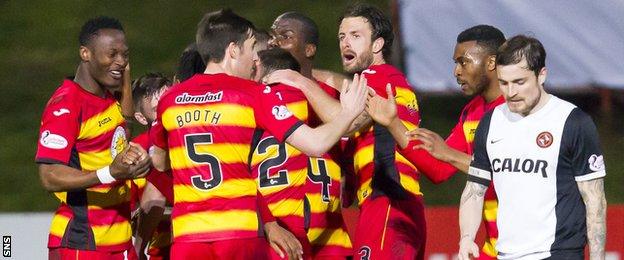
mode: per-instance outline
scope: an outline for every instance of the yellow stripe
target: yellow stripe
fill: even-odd
[[[50,234],[60,237],[63,237],[64,233],[69,222],[69,218],[59,214],[55,214],[52,220],[50,227]]]
[[[78,153],[82,169],[88,171],[94,171],[102,168],[111,164],[113,160],[111,152],[109,148],[105,148],[107,149],[101,151],[87,152],[80,152]]]
[[[165,129],[170,130],[180,128],[180,123],[185,127],[191,127],[212,124],[218,115],[218,125],[225,126],[235,126],[255,128],[255,120],[253,108],[235,104],[208,104],[206,105],[189,105],[169,107],[164,112],[162,116],[162,122]]]
[[[338,246],[346,248],[352,248],[352,244],[349,237],[347,232],[342,229],[336,229],[314,228],[310,228],[308,231],[307,236],[309,240],[312,245],[334,246]]]
[[[147,180],[145,179],[147,178],[140,178],[131,180],[136,185],[139,189],[143,189],[146,185]]]
[[[92,226],[93,233],[95,238],[96,245],[101,246],[109,246],[121,244],[126,242],[131,239],[131,227],[128,221],[124,221],[126,222],[117,223],[110,225],[96,226]]]
[[[397,105],[407,106],[410,109],[418,111],[420,109],[419,108],[416,95],[414,93],[411,89],[403,87],[396,87],[396,101]]]
[[[408,121],[402,120],[401,121],[408,130],[410,130],[410,131],[415,129],[419,127],[418,126]]]
[[[103,188],[91,188],[87,189],[87,198],[89,202],[88,209],[92,210],[95,209],[100,209],[110,207],[124,203],[130,201],[130,188],[124,184],[120,186]]]
[[[387,228],[388,221],[391,208],[391,205],[388,205],[387,212],[384,224],[384,227],[381,240],[381,250],[383,250],[384,246],[385,237]]]
[[[54,194],[61,203],[66,203],[67,199],[66,200],[67,196],[67,192],[55,192]]]
[[[202,191],[190,185],[178,184],[174,186],[174,194],[175,202],[199,202],[214,198],[236,198],[244,196],[256,196],[257,193],[256,188],[256,183],[251,179],[233,179],[224,180],[220,185],[208,191]]]
[[[299,120],[304,121],[308,119],[308,105],[307,100],[303,100],[301,101],[289,103],[286,105],[289,111],[295,115]]]
[[[304,205],[303,200],[289,199],[285,199],[274,203],[270,203],[268,206],[273,216],[278,217],[291,216],[295,216],[304,217]]]
[[[463,124],[463,129],[465,138],[468,143],[472,143],[473,142],[476,131],[476,129],[479,123],[479,121],[465,121]]]
[[[319,193],[309,193],[305,195],[310,203],[310,209],[311,213],[337,212],[340,212],[341,207],[340,202],[340,198],[335,196],[330,196],[330,202],[328,203],[322,201],[322,195]]]
[[[96,246],[102,246],[117,245],[129,241],[131,236],[131,228],[128,222],[122,222],[110,225],[96,226],[91,226],[95,238]],[[59,237],[63,237],[64,233],[69,222],[69,218],[62,215],[55,215],[52,220],[51,225],[50,232],[51,234]]]
[[[246,163],[248,158],[247,158],[250,150],[250,146],[245,144],[237,144],[226,143],[222,144],[195,144],[195,152],[198,154],[210,154],[218,158],[219,162],[227,164],[238,163]],[[186,147],[176,147],[169,151],[171,166],[173,170],[193,168],[203,164],[195,163],[193,162],[188,155]]]
[[[423,195],[421,191],[420,192],[420,187],[419,182],[410,176],[406,174],[400,173],[400,183],[403,188],[404,188],[409,192],[415,195]]]
[[[493,258],[496,258],[497,254],[497,249],[496,251],[495,247],[497,240],[496,238],[488,238],[490,239],[486,239],[484,245],[482,249],[484,253]]]
[[[258,219],[256,211],[246,210],[229,210],[227,211],[207,211],[203,212],[186,214],[173,219],[173,229],[174,237],[193,234],[235,230],[252,231],[256,231],[258,228]]]
[[[484,208],[483,212],[484,218],[487,222],[496,221],[497,212],[498,206],[497,207],[498,204],[496,200],[486,200],[484,203]]]
[[[124,122],[124,120],[118,103],[116,102],[109,106],[106,110],[91,117],[85,121],[81,125],[80,132],[78,138],[80,140],[85,139],[89,139],[97,137],[104,133],[111,131]]]
[[[371,183],[372,179],[372,178],[365,182],[359,187],[357,192],[358,200],[358,205],[360,205],[361,206],[367,197],[371,195],[372,191]]]
[[[374,154],[374,145],[372,144],[364,148],[360,149],[355,153],[354,160],[354,164],[356,172],[359,172],[360,169],[366,166],[366,164],[373,162]],[[399,153],[395,151],[395,161],[400,162],[407,165],[413,167],[411,168],[416,169],[408,160]]]

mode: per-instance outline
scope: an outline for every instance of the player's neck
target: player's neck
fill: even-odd
[[[490,82],[486,88],[481,94],[481,95],[487,103],[491,103],[502,95],[499,85],[497,80],[490,80]]]
[[[206,74],[217,74],[224,73],[230,75],[232,75],[232,73],[228,73],[228,72],[225,68],[224,64],[220,63],[209,62],[206,67],[206,68],[204,72]]]
[[[306,78],[313,79],[312,70],[313,69],[312,62],[303,62],[299,65],[301,66],[301,71],[300,69],[301,75],[302,75],[306,77]]]
[[[373,57],[373,61],[369,67],[371,66],[378,65],[386,64],[386,62],[381,53],[381,52],[378,54],[374,54]]]
[[[75,75],[74,80],[79,86],[90,93],[99,97],[105,97],[105,91],[89,73],[87,68],[81,64],[78,67]]]

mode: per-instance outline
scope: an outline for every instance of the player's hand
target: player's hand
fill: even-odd
[[[151,166],[151,159],[148,154],[140,145],[130,142],[124,150],[116,156],[110,166],[110,173],[116,180],[131,179],[144,177],[148,173]]]
[[[372,118],[376,122],[384,126],[388,126],[393,120],[398,119],[397,115],[397,111],[395,97],[392,92],[392,88],[390,83],[386,84],[387,99],[380,96],[373,90],[369,90],[367,103],[366,106],[366,111]]]
[[[341,90],[340,96],[340,100],[342,109],[355,118],[363,112],[366,105],[366,100],[368,95],[369,89],[367,84],[367,80],[363,74],[359,75],[358,74],[354,74],[352,82],[343,81],[343,86]]]
[[[297,240],[295,236],[290,232],[278,225],[277,222],[273,221],[264,224],[265,231],[267,239],[270,245],[277,253],[283,259],[287,254],[288,259],[295,260],[303,260],[303,252],[301,243]]]
[[[308,80],[302,75],[296,71],[288,69],[282,70],[277,70],[265,76],[262,80],[263,84],[269,85],[273,84],[280,83],[294,87],[299,89],[303,80]]]
[[[472,239],[467,236],[465,236],[461,238],[460,242],[460,246],[458,255],[458,259],[461,260],[469,260],[473,258],[478,258],[479,256],[479,249]]]
[[[445,161],[449,161],[448,155],[451,151],[449,150],[451,149],[446,143],[444,139],[438,134],[430,130],[423,128],[417,128],[406,133],[408,140],[417,140],[422,142],[421,144],[415,145],[413,149],[423,149],[427,151],[434,157],[439,160]]]

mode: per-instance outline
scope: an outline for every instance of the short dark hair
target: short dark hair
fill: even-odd
[[[236,14],[230,9],[221,9],[221,10],[205,14],[199,23],[196,34],[196,42],[198,51],[206,65],[210,62],[220,62],[224,59],[225,50],[229,44],[233,42],[242,48],[244,41],[252,37],[255,29],[254,25],[248,20]]]
[[[104,29],[112,29],[119,30],[123,32],[124,30],[120,22],[115,18],[108,17],[104,16],[93,18],[84,23],[79,34],[79,42],[81,46],[86,46],[91,40],[95,36],[97,36],[99,30]]]
[[[382,49],[383,58],[387,60],[390,58],[394,37],[392,24],[388,17],[379,9],[371,5],[359,3],[348,7],[340,18],[339,22],[348,17],[362,17],[366,19],[371,26],[372,30],[372,35],[371,40],[375,40],[380,37],[384,39],[384,45]]]
[[[132,83],[132,87],[133,103],[136,111],[143,108],[141,106],[141,101],[145,99],[153,96],[161,90],[164,86],[168,87],[172,85],[171,81],[161,73],[156,72],[154,73],[147,73],[143,75],[137,79]],[[143,110],[138,112],[144,112]]]
[[[287,51],[280,48],[273,48],[271,49],[263,50],[258,52],[258,57],[260,62],[265,69],[264,73],[267,74],[276,70],[285,69],[289,69],[300,72],[300,65],[294,57]]]
[[[291,11],[282,14],[277,18],[281,19],[285,19],[294,20],[300,22],[302,26],[302,34],[304,38],[304,42],[307,44],[312,44],[318,47],[319,41],[319,32],[317,24],[310,18],[298,12]]]
[[[497,49],[505,42],[505,37],[503,33],[497,28],[493,26],[489,25],[482,24],[480,25],[474,26],[463,31],[457,36],[457,43],[461,43],[471,41],[476,41],[477,44],[482,47],[486,50],[488,55],[492,55],[496,54]]]
[[[520,34],[513,37],[508,40],[498,49],[496,59],[496,65],[506,65],[517,64],[521,62],[523,58],[526,59],[528,68],[526,69],[533,71],[537,76],[541,69],[545,67],[546,52],[541,42],[535,38]]]
[[[191,43],[183,52],[180,57],[178,64],[176,75],[176,79],[182,82],[196,74],[205,72],[206,66],[203,60],[197,49],[196,43]]]
[[[256,29],[254,32],[254,36],[256,40],[256,42],[263,42],[266,44],[268,44],[268,42],[271,38],[270,34],[264,29]]]

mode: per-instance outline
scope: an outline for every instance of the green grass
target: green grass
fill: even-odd
[[[172,76],[178,57],[187,44],[194,40],[195,27],[204,12],[230,6],[238,13],[252,20],[258,27],[268,28],[275,17],[286,11],[295,10],[307,14],[317,22],[321,31],[321,38],[317,60],[317,67],[340,71],[339,57],[336,37],[337,31],[337,18],[349,2],[329,0],[213,1],[35,1],[0,1],[0,47],[0,76],[2,80],[0,109],[0,166],[0,212],[13,211],[34,211],[53,210],[58,204],[41,186],[34,160],[40,116],[46,102],[63,78],[74,74],[78,61],[78,51],[77,35],[81,25],[89,18],[101,15],[115,16],[123,22],[131,52],[131,64],[133,77],[149,71],[160,71]],[[466,99],[459,97],[443,98],[420,96],[423,115],[423,125],[437,131],[445,136],[456,121],[458,114]],[[623,144],[622,135],[616,135],[609,126],[600,125],[609,173],[607,183],[609,203],[624,202],[624,195],[618,189],[624,181],[620,173],[624,170],[624,163],[616,159],[621,158]],[[435,186],[425,181],[423,185],[428,204],[456,204],[465,180],[463,176],[457,175],[445,184]],[[387,0],[369,1],[383,8],[388,8]]]

